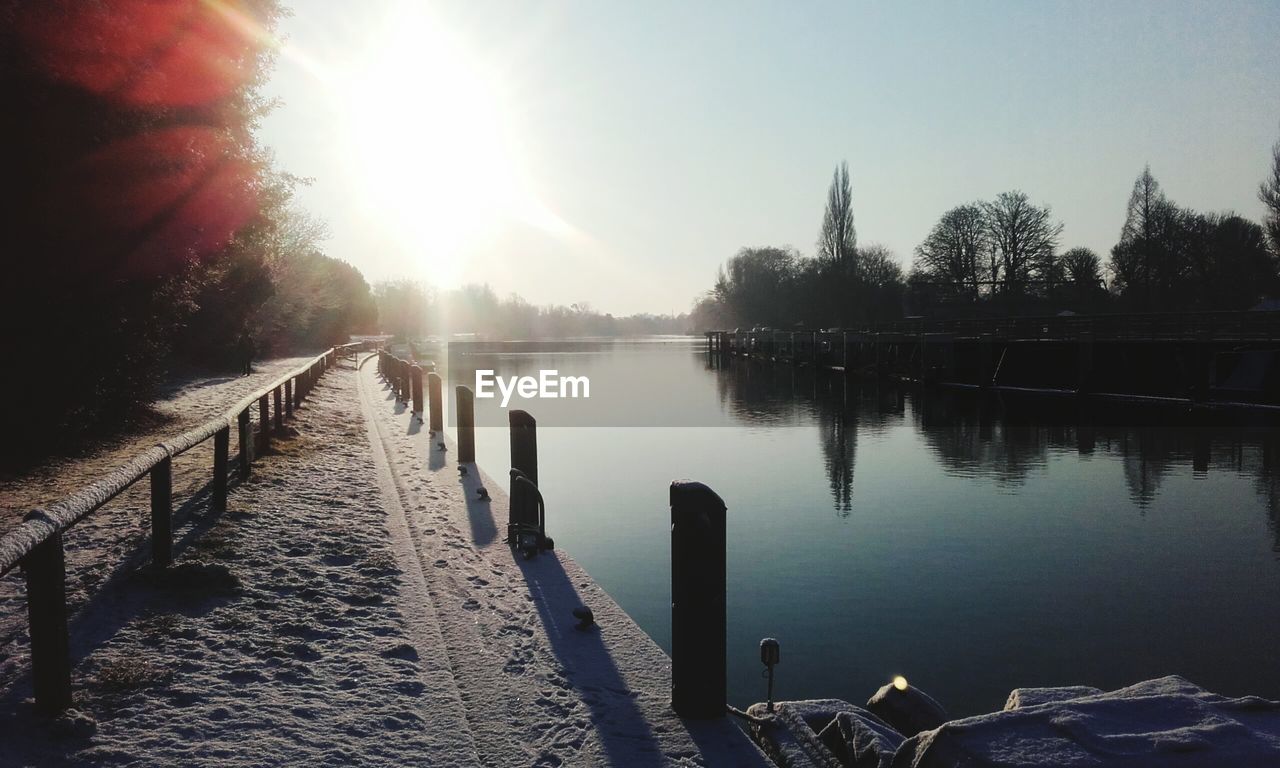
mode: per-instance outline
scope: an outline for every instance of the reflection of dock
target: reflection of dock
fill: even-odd
[[[1189,314],[1069,316],[980,320],[906,320],[873,324],[860,329],[711,331],[706,333],[708,354],[719,358],[738,357],[838,371],[891,377],[931,384],[1112,396],[1184,399],[1190,401],[1280,406],[1280,312],[1214,312]]]

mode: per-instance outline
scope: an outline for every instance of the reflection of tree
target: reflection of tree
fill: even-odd
[[[1101,456],[1120,461],[1130,499],[1142,512],[1151,507],[1167,474],[1178,471],[1231,473],[1253,478],[1255,491],[1266,508],[1276,551],[1280,553],[1280,431],[1270,428],[1193,424],[1183,414],[1131,403],[1110,405],[1044,397],[940,390],[920,391],[782,365],[734,359],[716,372],[720,401],[737,420],[751,424],[783,425],[816,422],[823,459],[835,511],[845,517],[852,511],[854,471],[858,439],[902,422],[908,411],[920,436],[949,474],[990,479],[1000,486],[1022,486],[1030,473],[1047,465],[1050,454],[1074,453],[1084,457]]]
[[[918,393],[912,400],[913,412],[928,445],[948,471],[958,475],[991,477],[1000,485],[1021,485],[1031,470],[1045,466],[1050,433],[1043,425],[1008,417],[998,418],[995,403],[984,398],[955,393]]]
[[[839,387],[827,397],[819,400],[818,419],[820,443],[835,510],[843,517],[847,517],[852,509],[852,490],[858,431],[856,402],[850,408],[848,387],[842,379]]]

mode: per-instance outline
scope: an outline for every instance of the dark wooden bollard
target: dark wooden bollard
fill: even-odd
[[[420,415],[423,411],[424,406],[423,395],[422,368],[415,363],[410,369],[412,402],[412,411]]]
[[[434,433],[442,433],[443,427],[442,378],[437,374],[431,371],[428,375],[428,391],[430,414],[429,430]]]
[[[227,426],[215,433],[214,440],[214,460],[212,490],[212,508],[217,511],[225,511],[227,505],[230,426]]]
[[[258,435],[260,452],[264,453],[270,448],[270,420],[268,398],[268,394],[263,394],[259,399],[259,431]]]
[[[34,548],[21,562],[26,578],[32,673],[36,708],[45,713],[55,713],[71,705],[70,665],[62,533],[55,533]],[[35,511],[26,515],[25,520],[44,519],[44,512]]]
[[[150,470],[152,542],[152,563],[158,566],[168,566],[172,561],[172,483],[171,458],[164,458]]]
[[[273,391],[274,425],[277,431],[282,432],[284,428],[284,413],[282,403],[282,386],[276,386]]]
[[[475,430],[474,407],[474,395],[471,389],[464,385],[457,385],[456,390],[456,395],[458,442],[458,463],[475,462]]]
[[[695,719],[719,718],[725,715],[727,700],[726,633],[726,507],[718,495],[704,484],[690,481],[676,481],[670,487],[672,554],[672,707],[680,717]]]
[[[242,478],[247,478],[251,470],[253,443],[249,409],[245,408],[238,416],[239,467]]]
[[[538,483],[536,421],[528,412],[521,410],[511,410],[509,414],[511,467],[519,471],[537,486]]]

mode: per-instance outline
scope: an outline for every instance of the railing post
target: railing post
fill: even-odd
[[[253,444],[249,409],[247,408],[238,413],[239,468],[242,479],[247,479],[251,471]]]
[[[429,431],[439,434],[443,432],[442,378],[436,373],[432,372],[428,374],[428,391],[430,414]]]
[[[285,415],[291,419],[293,415],[294,401],[294,393],[293,378],[285,380],[284,387]]]
[[[423,394],[422,370],[419,365],[415,364],[410,367],[411,375],[412,405],[412,411],[420,417],[424,409]]]
[[[518,470],[537,486],[538,483],[536,420],[528,412],[521,410],[510,410],[509,415],[511,467]]]
[[[725,716],[727,701],[726,640],[726,507],[720,497],[705,484],[689,481],[676,481],[670,485],[672,589],[672,707],[681,718],[710,719]]]
[[[475,462],[474,394],[468,386],[458,385],[456,389],[457,422],[458,438],[458,459],[459,463]]]
[[[282,400],[282,387],[278,385],[273,389],[274,425],[276,430],[282,433],[284,426]]]
[[[168,566],[172,561],[172,483],[171,458],[167,457],[155,465],[150,471],[152,543],[152,563],[157,566]]]
[[[64,558],[61,533],[55,533],[33,548],[21,562],[26,578],[32,674],[36,708],[43,712],[52,714],[66,708],[71,702],[70,674],[71,670],[68,634]],[[35,511],[26,515],[25,520],[44,519],[44,512]]]
[[[228,489],[229,442],[230,428],[228,425],[214,434],[214,472],[212,488],[212,505],[214,510],[221,512],[226,510]]]
[[[268,399],[268,395],[265,393],[259,397],[259,436],[260,452],[264,454],[269,450],[270,444],[270,423]]]

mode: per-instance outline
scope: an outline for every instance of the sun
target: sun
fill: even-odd
[[[464,48],[449,32],[419,10],[406,8],[391,17],[380,39],[373,41],[370,55],[348,73],[343,84],[343,150],[357,196],[380,227],[385,227],[415,262],[413,270],[441,288],[464,282],[467,253],[495,235],[507,223],[544,209],[530,192],[520,166],[511,111],[504,99],[500,79]]]

